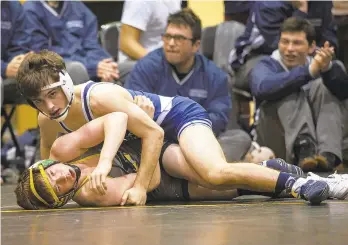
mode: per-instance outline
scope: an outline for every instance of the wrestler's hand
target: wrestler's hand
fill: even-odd
[[[147,194],[145,189],[140,187],[132,187],[132,188],[128,190],[123,194],[120,206],[127,205],[145,205],[147,198]]]
[[[107,176],[111,170],[111,165],[112,164],[99,162],[97,166],[89,177],[89,188],[94,192],[98,194],[105,195],[106,193],[107,188],[106,181]]]
[[[134,99],[134,103],[137,105],[144,111],[148,114],[151,119],[153,119],[155,110],[155,108],[151,100],[145,96],[135,96]]]

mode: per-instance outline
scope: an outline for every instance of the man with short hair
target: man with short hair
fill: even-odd
[[[327,42],[316,53],[314,57],[309,56],[316,50],[315,31],[313,26],[309,21],[299,17],[291,17],[283,23],[277,50],[273,52],[271,56],[263,58],[252,70],[250,78],[250,85],[252,93],[255,97],[260,110],[259,117],[256,128],[258,141],[274,150],[277,156],[284,158],[289,162],[296,164],[308,171],[329,171],[336,167],[342,160],[342,127],[340,103],[337,91],[339,86],[347,82],[347,75],[341,62],[333,60],[334,48]],[[348,124],[345,120],[342,124]]]
[[[250,13],[246,26],[245,31],[238,39],[235,44],[235,48],[231,50],[229,57],[229,62],[236,73],[235,86],[240,89],[250,91],[249,82],[249,75],[252,69],[263,56],[272,54],[273,51],[277,49],[280,33],[279,31],[282,24],[287,18],[294,17],[301,17],[309,20],[314,26],[316,33],[314,38],[316,45],[320,47],[324,45],[325,41],[329,41],[332,46],[336,49],[338,45],[335,28],[331,11],[332,5],[332,1],[317,1],[299,0],[287,1],[283,0],[281,1],[255,1]]]
[[[251,146],[251,140],[248,134],[241,130],[230,130],[225,133],[228,123],[229,115],[232,109],[228,86],[228,75],[211,61],[198,52],[200,46],[202,29],[201,20],[191,9],[187,8],[170,15],[168,18],[166,27],[162,37],[163,43],[163,48],[156,49],[137,62],[127,80],[125,87],[128,88],[157,94],[165,96],[176,96],[178,95],[188,97],[198,103],[207,110],[215,136],[221,136],[219,140],[229,161],[234,161],[242,159]]]

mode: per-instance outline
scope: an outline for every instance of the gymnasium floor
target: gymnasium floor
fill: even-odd
[[[348,244],[348,199],[341,201],[329,200],[318,206],[311,206],[302,200],[288,199],[271,200],[263,197],[250,196],[246,198],[239,198],[230,202],[169,203],[156,204],[152,206],[140,207],[79,208],[75,203],[70,203],[63,209],[40,211],[26,211],[17,207],[13,193],[14,186],[1,186],[1,245],[18,245],[22,244],[31,245],[65,245],[69,244],[80,245],[107,245],[112,244],[123,245],[163,245],[179,245],[183,244],[198,245],[249,244],[266,245],[301,244],[306,245],[323,244],[344,245]]]

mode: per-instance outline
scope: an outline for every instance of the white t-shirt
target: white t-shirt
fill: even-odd
[[[140,37],[140,42],[144,48],[150,52],[151,51],[162,46],[162,42],[161,35],[165,30],[168,16],[173,13],[178,12],[181,8],[181,0],[126,0],[123,7],[123,11],[121,21],[122,24],[126,24],[134,27],[143,31]],[[123,62],[129,58],[123,53],[119,50],[119,62]]]

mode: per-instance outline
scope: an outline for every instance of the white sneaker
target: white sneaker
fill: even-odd
[[[334,173],[334,174],[328,176],[328,178],[324,178],[317,175],[309,171],[307,179],[320,180],[325,181],[329,186],[329,197],[331,198],[335,198],[340,200],[344,200],[348,195],[348,174],[341,175],[339,174]]]
[[[337,174],[337,171],[335,171],[335,173],[331,175],[328,176],[328,178],[337,178],[345,180],[348,180],[348,174]]]

